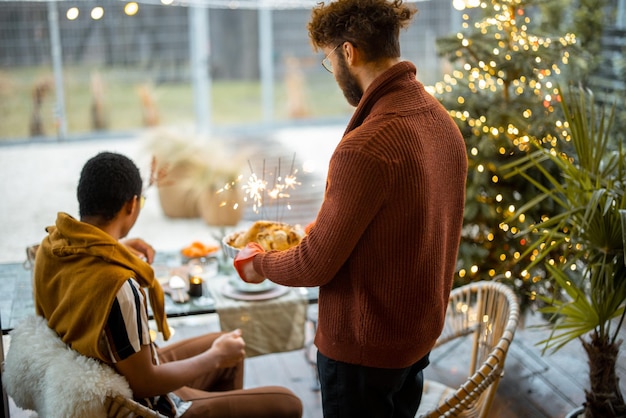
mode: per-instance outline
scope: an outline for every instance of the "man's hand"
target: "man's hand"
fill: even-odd
[[[257,273],[254,268],[253,263],[254,256],[264,252],[263,248],[257,243],[249,243],[242,249],[238,253],[234,260],[234,266],[240,277],[247,283],[261,283],[265,278]]]
[[[242,333],[240,329],[237,329],[233,331],[220,336],[214,342],[209,350],[215,357],[217,361],[217,367],[220,368],[232,367],[238,364],[245,356],[245,343],[242,337]]]
[[[128,248],[130,252],[134,254],[139,258],[151,264],[152,264],[155,255],[155,251],[152,246],[151,246],[142,239],[140,238],[133,238],[119,241]]]

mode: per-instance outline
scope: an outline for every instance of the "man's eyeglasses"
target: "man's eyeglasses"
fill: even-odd
[[[339,44],[321,61],[322,65],[328,72],[332,74],[333,73],[333,69],[332,64],[329,58],[332,54],[343,44]]]

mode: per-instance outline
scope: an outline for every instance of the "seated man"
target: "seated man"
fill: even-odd
[[[55,225],[47,228],[48,236],[44,238],[37,254],[34,271],[35,309],[68,345],[82,354],[108,363],[127,379],[135,397],[144,404],[168,416],[201,417],[302,417],[301,400],[286,388],[268,387],[243,390],[244,341],[240,331],[210,334],[186,340],[158,349],[151,341],[148,322],[147,298],[143,288],[148,289],[155,320],[165,339],[170,338],[164,310],[162,290],[150,265],[154,257],[154,250],[140,238],[121,242],[135,223],[143,203],[141,175],[132,160],[118,154],[105,152],[92,157],[83,167],[77,191],[80,221],[65,213],[59,213]]]

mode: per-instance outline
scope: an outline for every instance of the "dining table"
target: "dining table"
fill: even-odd
[[[189,274],[187,266],[190,260],[181,257],[180,252],[170,251],[158,252],[153,263],[155,274],[165,291],[165,312],[168,319],[193,315],[215,314],[232,315],[232,311],[249,312],[265,306],[272,306],[288,300],[303,300],[307,305],[316,304],[318,300],[318,288],[289,288],[289,293],[278,285],[271,290],[272,294],[263,294],[263,292],[235,292],[231,289],[230,296],[224,286],[239,279],[232,265],[232,259],[224,257],[221,253],[216,256],[219,260],[219,266],[216,275],[206,280],[203,295],[193,297],[188,295],[189,287],[184,288],[187,296],[183,302],[174,299],[168,285],[172,275],[179,275],[188,287]],[[15,262],[11,263],[0,263],[0,324],[3,336],[7,334],[24,318],[35,313],[32,283],[32,266],[27,262]],[[278,289],[284,293],[276,296]]]

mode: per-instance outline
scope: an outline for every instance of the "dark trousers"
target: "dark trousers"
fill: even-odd
[[[422,370],[429,364],[428,355],[409,367],[400,369],[386,369],[361,366],[333,360],[318,352],[317,363],[321,388],[323,411],[324,418],[360,418],[365,417],[388,418],[414,418],[421,401],[423,386],[423,375]]]

